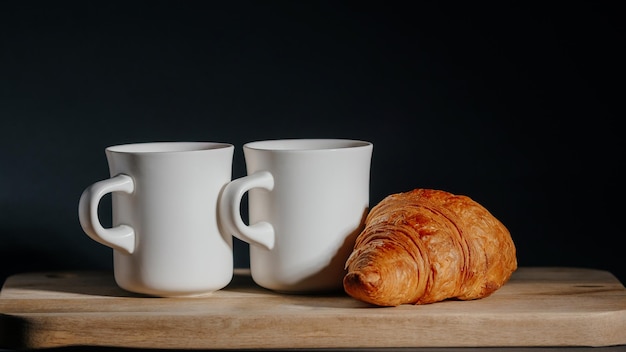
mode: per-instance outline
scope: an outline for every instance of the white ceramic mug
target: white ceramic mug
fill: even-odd
[[[221,233],[217,220],[217,201],[224,186],[231,180],[234,146],[226,143],[204,142],[159,142],[130,144],[107,147],[105,151],[110,171],[110,178],[94,183],[84,190],[79,203],[79,219],[84,232],[94,240],[114,249],[114,274],[117,284],[125,290],[148,295],[168,297],[199,296],[209,294],[226,286],[233,277],[232,237]],[[103,196],[111,192],[112,208],[112,228],[104,228],[98,217],[98,206]]]
[[[362,230],[369,205],[370,170],[373,147],[371,142],[340,139],[287,139],[251,142],[243,146],[247,175],[232,181],[224,189],[219,205],[219,218],[223,225],[231,234],[250,244],[250,267],[252,278],[258,285],[271,290],[286,292],[314,292],[338,290],[342,288],[345,262],[352,250],[356,236]],[[248,191],[248,208],[249,218],[247,224],[241,217],[241,199]]]

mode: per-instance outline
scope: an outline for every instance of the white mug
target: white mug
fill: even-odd
[[[226,143],[204,142],[158,142],[129,144],[108,147],[105,151],[111,177],[95,183],[86,188],[81,196],[79,204],[79,219],[84,232],[94,240],[114,249],[113,261],[114,276],[118,285],[128,291],[155,296],[170,297],[203,296],[225,287],[233,278],[233,256],[232,237],[221,233],[217,220],[217,201],[224,186],[231,180],[234,146]],[[104,228],[98,217],[98,207],[102,197],[111,192],[112,208],[112,228]]]
[[[315,292],[341,290],[345,262],[352,250],[355,239],[364,226],[364,220],[369,207],[370,168],[373,146],[371,142],[340,139],[287,139],[250,142],[243,146],[247,175],[232,181],[224,189],[219,205],[218,216],[224,227],[229,233],[250,244],[250,269],[252,278],[258,285],[271,290],[286,292]],[[241,199],[248,192],[248,210],[249,218],[247,224],[241,217]]]

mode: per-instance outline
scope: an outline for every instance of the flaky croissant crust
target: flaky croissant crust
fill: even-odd
[[[431,189],[415,189],[408,192],[389,195],[370,210],[366,219],[365,227],[356,240],[353,251],[346,263],[347,273],[344,278],[343,283],[346,293],[359,300],[381,306],[396,306],[402,304],[427,304],[449,299],[471,300],[487,297],[506,283],[517,268],[516,250],[510,234],[506,227],[486,209],[469,197]]]

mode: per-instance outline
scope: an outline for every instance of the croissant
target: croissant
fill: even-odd
[[[506,227],[485,208],[467,196],[451,194],[445,191],[419,188],[411,191],[389,195],[372,208],[365,219],[365,227],[357,237],[352,251],[346,262],[347,272],[343,279],[343,286],[346,293],[356,299],[379,306],[397,306],[403,304],[430,304],[448,299],[471,300],[487,297],[504,285],[517,268],[516,248]]]

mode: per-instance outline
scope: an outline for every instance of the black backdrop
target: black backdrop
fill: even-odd
[[[35,270],[110,269],[112,250],[94,242],[81,231],[77,216],[78,197],[86,186],[109,175],[103,148],[118,143],[175,140],[204,140],[230,142],[236,146],[233,177],[246,174],[241,147],[247,141],[277,138],[355,138],[374,142],[370,203],[375,204],[386,195],[419,187],[436,188],[470,196],[485,206],[509,228],[517,247],[520,266],[578,266],[609,270],[626,283],[622,223],[624,207],[623,175],[624,149],[621,122],[624,93],[624,22],[610,2],[569,2],[546,4],[519,2],[477,2],[228,1],[126,2],[108,1],[4,1],[0,7],[0,281],[14,273]],[[236,240],[236,266],[247,267],[247,247]]]

